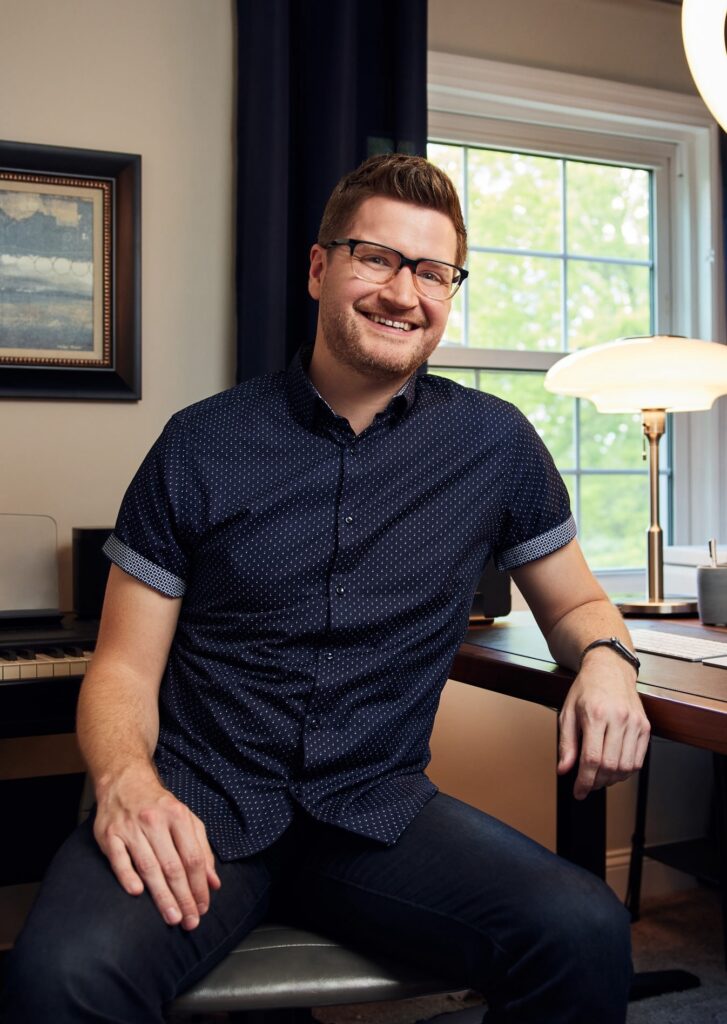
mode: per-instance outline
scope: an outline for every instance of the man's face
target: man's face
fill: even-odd
[[[441,338],[447,322],[451,301],[439,301],[425,297],[416,290],[410,268],[404,267],[386,284],[381,285],[361,280],[353,274],[349,249],[342,245],[325,251],[317,244],[312,247],[309,286],[310,295],[320,301],[316,345],[322,345],[336,361],[370,377],[391,381],[407,377],[429,357]],[[451,220],[443,213],[385,197],[371,197],[361,204],[344,236],[387,245],[414,259],[425,257],[451,263],[455,262],[456,234]]]

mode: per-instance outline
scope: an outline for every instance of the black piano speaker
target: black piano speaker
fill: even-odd
[[[101,549],[112,532],[111,526],[104,528],[72,528],[73,570],[73,590],[74,610],[80,619],[100,619],[101,612],[110,563]]]

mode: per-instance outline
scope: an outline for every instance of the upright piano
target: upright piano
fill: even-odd
[[[38,736],[73,731],[76,705],[80,685],[94,650],[98,625],[96,621],[81,621],[67,615],[47,626],[35,621],[0,620],[0,737]]]
[[[95,645],[98,622],[81,622],[68,615],[48,625],[6,619],[0,623],[0,794],[5,840],[0,846],[0,907],[11,916],[2,900],[40,880],[58,847],[75,826],[84,777],[74,738],[76,705],[80,686]],[[0,926],[0,949],[6,943]]]

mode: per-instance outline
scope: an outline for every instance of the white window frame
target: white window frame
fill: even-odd
[[[498,62],[430,51],[428,58],[428,135],[432,140],[589,157],[608,161],[639,164],[653,168],[657,211],[654,259],[658,270],[655,331],[725,342],[725,328],[718,143],[718,127],[699,97]],[[727,544],[727,503],[719,500],[727,491],[727,450],[720,450],[720,437],[727,436],[727,399],[721,399],[711,412],[673,416],[673,543],[698,544],[716,534]],[[528,353],[440,346],[430,358],[430,366],[473,366],[500,369],[546,369],[561,356],[548,353]],[[611,589],[633,581],[611,579]]]

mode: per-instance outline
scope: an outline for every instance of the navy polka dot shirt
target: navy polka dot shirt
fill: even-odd
[[[319,819],[391,845],[436,790],[425,774],[433,719],[453,656],[466,631],[471,600],[481,569],[493,552],[499,568],[512,568],[557,550],[576,535],[566,489],[536,431],[511,404],[432,375],[416,375],[358,437],[346,420],[333,414],[306,376],[308,353],[297,356],[287,371],[250,380],[175,414],[147,456],[126,493],[106,554],[121,568],[166,595],[184,599],[160,693],[160,733],[155,759],[162,781],[205,822],[210,840],[223,860],[245,857],[270,845],[287,828],[296,802]]]

